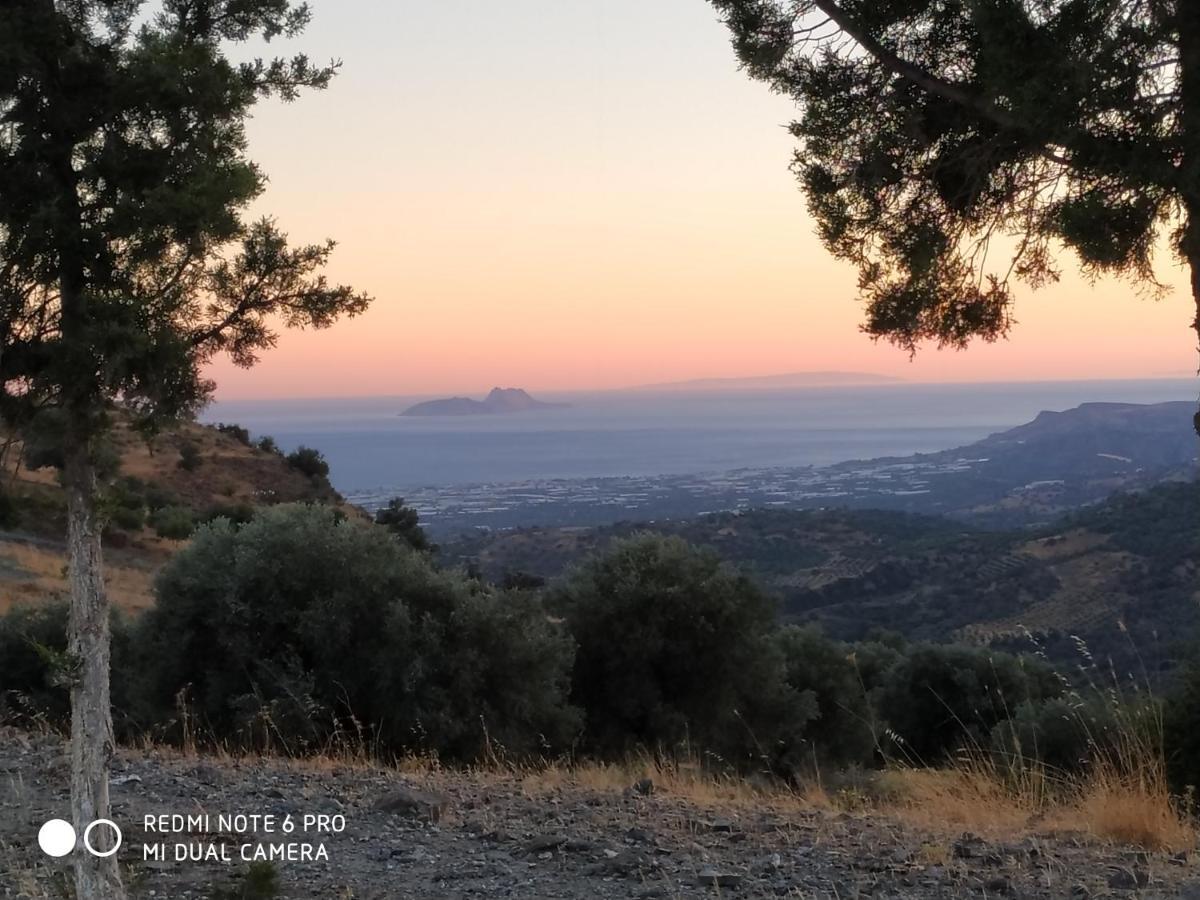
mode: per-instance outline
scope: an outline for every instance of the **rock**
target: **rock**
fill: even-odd
[[[439,822],[449,810],[451,803],[450,798],[442,794],[406,787],[401,787],[379,798],[373,805],[374,809],[382,812],[423,819],[432,822]]]
[[[560,834],[548,834],[534,837],[528,841],[522,846],[526,853],[541,853],[556,850],[568,843],[567,836]]]
[[[970,832],[965,832],[952,846],[953,857],[960,859],[971,859],[978,856],[986,846],[986,841]]]
[[[741,873],[722,871],[712,867],[705,867],[696,875],[696,881],[699,886],[737,889],[742,885],[744,877]]]
[[[585,870],[586,874],[606,876],[628,876],[642,873],[654,868],[656,863],[631,847],[610,857],[605,851],[606,858]]]
[[[1145,869],[1138,867],[1119,868],[1112,872],[1108,881],[1108,886],[1116,890],[1135,890],[1148,885],[1150,881],[1149,872]]]
[[[713,819],[693,819],[688,822],[688,826],[694,831],[701,831],[715,833],[731,833],[735,831],[735,825],[732,820],[724,818],[717,818]]]

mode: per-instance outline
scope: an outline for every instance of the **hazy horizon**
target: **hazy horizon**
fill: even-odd
[[[609,387],[584,386],[569,388],[557,388],[497,381],[470,386],[418,392],[387,391],[366,393],[350,391],[342,393],[314,394],[222,396],[219,388],[214,401],[205,409],[249,403],[295,402],[345,400],[415,400],[459,396],[483,398],[494,388],[520,388],[536,396],[559,397],[601,395],[625,393],[653,393],[660,387],[664,393],[740,393],[737,388],[697,387],[691,390],[680,390],[698,382],[768,378],[807,374],[802,372],[752,374],[744,376],[704,376],[654,384],[632,384]],[[834,390],[841,388],[869,387],[884,389],[891,387],[948,387],[976,385],[982,387],[1091,384],[1095,385],[1158,382],[1187,382],[1195,377],[1191,372],[1136,377],[1024,378],[1009,378],[958,380],[913,380],[896,376],[886,376],[889,380],[868,383],[816,384],[809,386],[748,386],[745,393],[769,393],[775,391]],[[1105,397],[1097,396],[1094,402],[1105,402]],[[855,372],[862,375],[873,375],[879,373]]]

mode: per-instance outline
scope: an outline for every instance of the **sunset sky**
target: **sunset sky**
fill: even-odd
[[[261,106],[250,128],[251,152],[272,181],[256,212],[273,214],[297,242],[334,237],[339,243],[329,274],[376,295],[369,313],[324,332],[287,333],[252,371],[216,364],[220,398],[483,392],[496,383],[543,390],[611,387],[694,378],[838,369],[884,373],[918,381],[1187,376],[1197,367],[1183,272],[1164,259],[1161,276],[1177,289],[1161,302],[1141,299],[1127,282],[1082,280],[1069,261],[1063,282],[1035,294],[1022,288],[1011,340],[961,353],[925,351],[915,359],[860,335],[854,269],[826,255],[788,167],[794,144],[782,127],[793,117],[792,105],[738,71],[724,30],[705,0],[511,0],[502,4],[470,0],[315,0],[313,24],[296,45],[272,45],[275,53],[303,49],[318,60],[339,56],[345,65],[329,90],[290,104]]]

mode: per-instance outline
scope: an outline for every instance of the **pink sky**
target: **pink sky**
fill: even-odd
[[[915,358],[860,335],[854,269],[831,259],[818,242],[788,167],[794,144],[781,127],[794,114],[789,104],[738,73],[723,29],[700,0],[613,0],[604,4],[427,4],[417,13],[373,0],[317,1],[311,30],[299,43],[315,57],[342,56],[345,68],[327,93],[260,110],[250,129],[251,153],[272,179],[258,211],[274,215],[296,240],[338,239],[331,275],[377,296],[368,314],[324,332],[290,333],[251,371],[215,364],[220,398],[481,392],[498,383],[543,390],[601,388],[694,378],[837,369],[890,374],[917,381],[945,381],[1188,376],[1197,368],[1183,273],[1165,259],[1160,276],[1176,289],[1160,302],[1142,299],[1128,282],[1082,280],[1067,259],[1065,280],[1036,294],[1022,289],[1012,339],[960,353],[925,351]]]

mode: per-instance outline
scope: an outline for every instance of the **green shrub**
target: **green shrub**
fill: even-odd
[[[199,468],[202,462],[202,457],[199,449],[195,443],[189,440],[185,440],[179,447],[179,457],[178,466],[188,472],[194,472]]]
[[[176,494],[168,488],[158,483],[152,482],[146,485],[143,496],[145,505],[152,513],[165,507],[180,506],[181,502]]]
[[[158,535],[165,538],[175,540],[185,540],[191,535],[195,527],[195,516],[193,511],[190,507],[178,506],[167,506],[157,510],[150,516],[150,524]]]
[[[287,455],[286,460],[290,467],[307,476],[314,479],[320,479],[327,478],[330,470],[327,462],[319,450],[302,446],[295,451]]]
[[[782,656],[768,635],[774,620],[774,603],[748,579],[724,568],[714,554],[694,549],[680,539],[643,535],[615,543],[608,552],[580,567],[553,591],[552,607],[563,614],[578,645],[571,698],[585,711],[587,747],[606,755],[619,755],[638,746],[675,752],[682,749],[717,754],[732,765],[786,767],[796,759],[805,725],[816,713],[812,696],[787,687]]]
[[[69,719],[69,696],[63,684],[69,669],[65,653],[67,642],[66,636],[67,608],[63,603],[34,608],[18,607],[0,618],[0,721],[18,721],[39,720],[59,727]]]
[[[1155,704],[1116,703],[1112,696],[1105,692],[1086,698],[1076,695],[1020,704],[1011,719],[999,723],[992,731],[991,749],[1017,769],[1033,760],[1061,772],[1077,771],[1098,759],[1117,759],[1124,743],[1135,737],[1157,747],[1161,739],[1151,732],[1157,731],[1158,710]]]
[[[261,438],[257,443],[257,448],[264,452],[275,454],[279,454],[280,451],[275,440],[272,436],[266,435]]]
[[[138,531],[142,529],[145,523],[146,516],[144,507],[117,506],[110,512],[110,523],[126,531]]]
[[[1064,681],[1048,664],[1031,657],[1018,657],[990,650],[956,645],[915,644],[888,674],[879,694],[878,707],[897,740],[897,751],[912,763],[935,764],[962,747],[987,749],[992,730],[1025,703],[1037,704],[1063,695]]]
[[[839,765],[872,763],[879,725],[872,705],[870,691],[859,669],[854,647],[828,639],[816,629],[790,626],[779,630],[776,640],[784,659],[787,683],[793,690],[812,693],[817,705],[817,716],[806,731],[813,746],[815,762]]]
[[[1168,768],[1172,783],[1178,791],[1200,792],[1200,659],[1193,658],[1182,667],[1174,685],[1166,697],[1163,716],[1163,737]]]
[[[199,517],[200,523],[207,523],[220,518],[225,518],[237,525],[244,524],[252,520],[255,514],[255,509],[253,505],[247,502],[229,503],[221,503],[215,504],[207,508]]]
[[[386,750],[422,749],[466,759],[482,754],[488,737],[517,754],[566,747],[578,720],[566,703],[572,646],[565,632],[546,617],[533,597],[518,601],[483,588],[453,573],[439,572],[426,559],[366,522],[340,519],[327,507],[291,504],[267,508],[240,529],[224,518],[199,528],[190,544],[174,556],[158,577],[156,606],[143,617],[138,640],[144,649],[142,717],[162,721],[171,716],[176,695],[184,689],[196,715],[218,739],[244,746],[271,745],[292,753],[322,747],[356,722]]]
[[[61,729],[69,727],[70,706],[69,691],[72,663],[67,653],[67,628],[69,608],[65,602],[33,607],[17,607],[0,617],[0,722],[11,721],[27,725],[35,723]],[[137,685],[141,673],[128,620],[115,611],[110,620],[111,637],[112,699],[115,725],[121,738],[143,737],[145,732],[140,723],[132,723],[127,714],[131,686]]]

